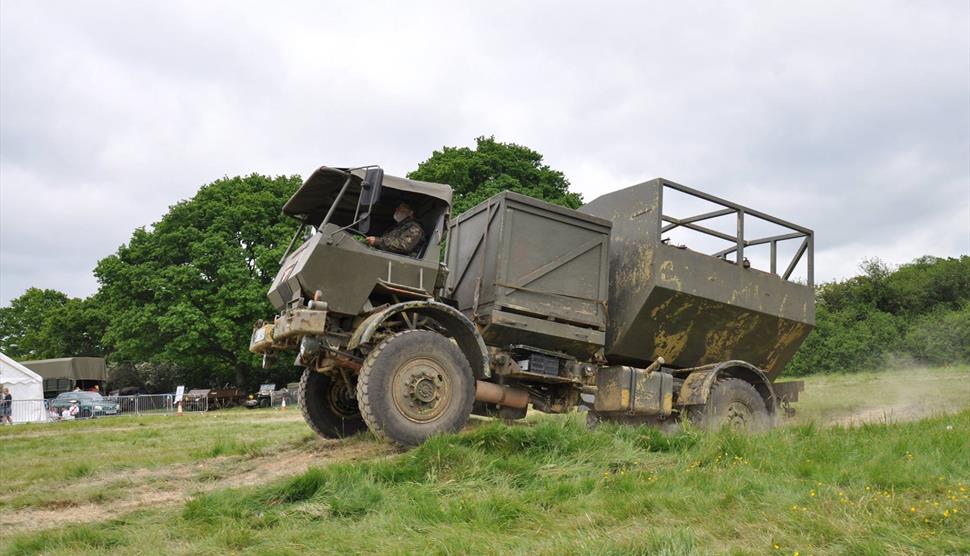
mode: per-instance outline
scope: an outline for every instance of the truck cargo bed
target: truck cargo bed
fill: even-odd
[[[663,356],[669,366],[683,368],[730,360],[744,360],[762,368],[772,380],[792,357],[815,323],[814,292],[811,283],[812,231],[660,178],[602,196],[578,209],[582,212],[608,219],[613,223],[610,251],[610,317],[606,342],[606,357],[611,363],[643,366]],[[664,231],[680,226],[710,231],[697,223],[716,215],[738,214],[738,230],[735,247],[714,256],[661,242]],[[749,268],[743,254],[744,247],[791,240],[803,242],[782,274]],[[663,190],[672,189],[704,199],[724,208],[690,218],[676,219],[663,215]],[[780,225],[791,233],[765,238],[745,239],[743,225],[746,214]],[[808,285],[787,279],[800,258],[807,253]],[[773,245],[771,269],[776,269]]]

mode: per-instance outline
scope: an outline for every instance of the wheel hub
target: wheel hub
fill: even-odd
[[[737,401],[730,404],[727,411],[727,421],[731,428],[738,429],[745,429],[752,420],[752,413],[751,409],[741,402]]]
[[[412,383],[412,395],[417,401],[425,403],[433,402],[437,395],[437,386],[434,377],[426,376],[421,376]]]
[[[359,410],[356,398],[356,393],[355,388],[346,384],[342,379],[333,379],[328,395],[328,400],[334,413],[343,417],[351,417],[358,414]]]
[[[419,358],[407,362],[396,370],[393,380],[393,397],[396,408],[408,419],[417,422],[431,421],[439,417],[447,408],[451,390],[450,380],[441,364],[429,358]]]

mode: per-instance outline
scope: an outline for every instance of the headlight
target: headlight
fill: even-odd
[[[100,411],[102,410],[102,406],[98,405],[95,405],[93,410]]]

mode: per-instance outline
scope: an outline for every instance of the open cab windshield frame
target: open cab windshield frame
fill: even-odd
[[[446,185],[386,175],[378,165],[351,168],[319,167],[283,206],[283,213],[298,220],[300,224],[284,254],[282,261],[287,257],[307,225],[318,231],[328,224],[339,226],[338,230],[363,235],[381,232],[393,225],[392,215],[395,207],[402,201],[411,205],[429,237],[436,234],[441,238],[451,209],[452,189]]]

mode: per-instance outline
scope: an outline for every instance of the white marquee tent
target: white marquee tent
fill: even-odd
[[[11,414],[14,423],[35,422],[45,421],[47,417],[44,404],[43,387],[42,378],[37,374],[0,351],[0,386],[9,388],[13,401]]]

